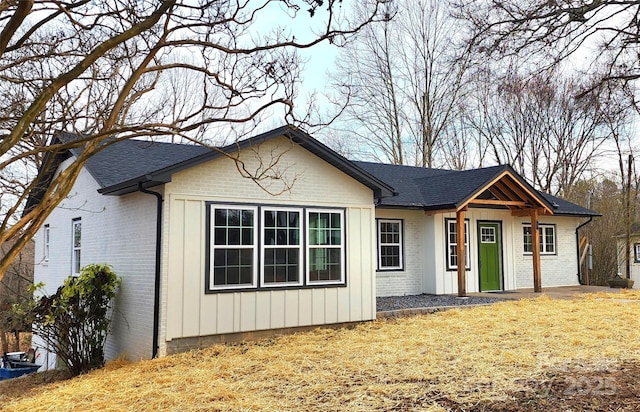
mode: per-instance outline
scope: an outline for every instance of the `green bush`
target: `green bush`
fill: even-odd
[[[111,311],[112,301],[122,281],[113,271],[110,266],[102,264],[93,264],[83,268],[80,275],[76,277],[71,276],[67,278],[62,286],[53,295],[36,298],[27,309],[24,305],[16,308],[16,311],[28,312],[33,322],[33,333],[37,335],[46,343],[73,374],[77,375],[104,366],[104,347],[111,323]]]

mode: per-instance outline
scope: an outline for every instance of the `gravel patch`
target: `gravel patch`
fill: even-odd
[[[388,297],[376,297],[377,312],[389,311],[403,309],[424,308],[428,308],[448,306],[460,306],[484,304],[488,304],[506,300],[501,298],[493,298],[473,296],[465,298],[459,298],[455,296],[447,295],[436,295],[423,294],[419,295],[400,296]]]

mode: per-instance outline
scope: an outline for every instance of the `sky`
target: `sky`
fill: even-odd
[[[306,9],[301,9],[294,15],[282,4],[275,2],[268,5],[266,9],[262,11],[256,23],[251,26],[252,33],[267,33],[282,27],[294,36],[296,41],[303,43],[317,38],[317,32],[325,27],[328,14],[326,7],[319,9],[312,18]],[[330,44],[328,39],[309,48],[297,50],[305,62],[301,86],[297,98],[296,105],[303,108],[310,94],[316,93],[316,99],[322,99],[322,94],[326,91],[330,81],[328,72],[333,69],[340,52],[340,47]],[[350,13],[350,8],[353,2],[346,0],[338,5],[334,19],[342,19]]]

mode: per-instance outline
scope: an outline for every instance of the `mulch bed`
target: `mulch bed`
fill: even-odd
[[[439,295],[422,294],[418,295],[397,296],[387,297],[376,297],[377,312],[381,312],[405,309],[426,308],[449,307],[488,304],[495,303],[506,299],[498,297],[494,298],[474,296],[462,298],[450,295]]]

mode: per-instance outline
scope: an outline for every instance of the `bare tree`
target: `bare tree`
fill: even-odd
[[[392,10],[388,6],[383,11],[384,19],[382,23],[364,28],[353,42],[347,45],[336,63],[334,87],[337,91],[336,106],[343,110],[341,124],[347,125],[342,129],[368,146],[368,152],[379,160],[398,164],[405,164],[406,150],[403,144],[403,128],[401,112],[402,101],[397,66],[393,61],[393,47],[399,39],[391,22]],[[359,13],[365,12],[359,9]]]
[[[194,1],[121,0],[110,2],[93,2],[86,0],[71,2],[26,0],[0,2],[0,170],[6,183],[18,175],[23,162],[27,163],[26,181],[10,199],[2,199],[3,216],[0,225],[0,245],[12,245],[0,261],[0,280],[14,259],[51,212],[68,194],[86,160],[106,145],[125,138],[171,136],[202,142],[220,125],[239,125],[233,129],[242,134],[245,125],[254,126],[265,113],[276,113],[295,125],[293,107],[301,62],[295,50],[311,47],[323,41],[341,43],[375,19],[382,0],[369,0],[361,4],[366,12],[353,19],[339,0],[253,0],[242,2],[198,0]],[[59,156],[74,145],[83,149],[65,170],[55,176],[48,186],[43,186]],[[55,129],[79,133],[82,138],[70,144],[43,144]],[[42,201],[19,214],[27,198],[38,190]],[[296,30],[294,25],[301,20],[312,26],[306,30]],[[188,88],[181,86],[178,80],[189,78]]]
[[[578,93],[586,93],[610,81],[633,81],[640,78],[640,61],[637,57],[637,48],[640,42],[640,1],[595,0],[587,1],[558,1],[536,0],[525,2],[515,0],[495,1],[489,0],[456,1],[454,5],[456,16],[469,22],[472,28],[468,46],[486,55],[501,58],[508,56],[535,59],[536,69],[544,69],[566,62],[575,55],[573,63],[580,62],[579,66],[592,72],[597,71],[599,76]]]
[[[503,77],[487,76],[483,82],[490,82],[476,95],[475,106],[467,113],[466,122],[487,145],[492,162],[510,164],[520,173],[525,176],[537,187],[547,192],[567,196],[576,182],[594,169],[595,158],[603,152],[605,143],[611,134],[605,123],[604,114],[599,96],[592,94],[576,101],[571,94],[582,85],[576,79],[564,78],[556,74],[534,76],[527,78],[510,69]]]
[[[405,94],[410,108],[404,112],[406,122],[416,150],[416,165],[424,167],[434,167],[437,160],[441,164],[442,160],[437,158],[437,150],[447,140],[456,140],[449,132],[455,120],[458,101],[465,90],[465,76],[469,63],[469,56],[461,51],[459,47],[460,38],[446,2],[431,0],[411,2],[407,2],[402,9],[403,15],[398,16],[397,20],[404,40],[404,47],[400,48],[401,70]]]
[[[340,131],[355,137],[368,146],[366,154],[387,162],[432,167],[443,162],[439,155],[443,143],[451,134],[449,129],[455,121],[457,102],[463,90],[465,72],[468,66],[468,59],[456,45],[460,42],[446,3],[433,0],[399,0],[390,5],[383,11],[384,23],[367,26],[345,49],[337,63],[337,69],[333,75],[338,96],[337,105],[347,102],[339,124]]]
[[[636,171],[634,165],[634,156],[635,148],[632,142],[631,122],[630,115],[631,109],[638,110],[634,95],[629,88],[629,84],[616,87],[607,87],[609,100],[605,114],[606,124],[611,132],[615,155],[617,159],[619,183],[619,193],[618,197],[621,201],[616,215],[620,217],[616,225],[608,231],[616,230],[616,235],[624,236],[624,247],[618,251],[617,261],[624,262],[624,271],[623,276],[630,280],[631,274],[630,262],[631,258],[631,236],[632,224],[637,218],[636,204],[638,199],[638,183]],[[614,86],[612,83],[606,86]]]

